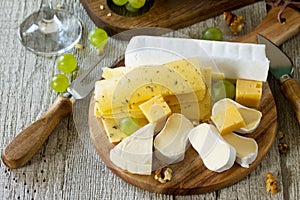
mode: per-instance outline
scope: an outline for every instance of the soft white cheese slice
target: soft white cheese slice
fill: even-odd
[[[179,38],[148,36],[135,36],[130,41],[126,49],[125,58],[125,65],[128,66],[153,65],[157,65],[185,58],[200,57],[201,64],[206,67],[212,67],[212,73],[224,73],[225,77],[231,79],[236,79],[240,78],[245,79],[262,81],[266,81],[269,67],[269,61],[266,56],[265,49],[265,45],[245,43],[239,43],[220,41],[213,41]]]
[[[236,153],[235,149],[224,140],[213,125],[202,123],[196,127],[191,130],[189,134],[189,140],[195,150],[196,150],[203,161],[204,164],[209,170],[217,172],[222,172],[231,168],[233,165],[236,158]]]
[[[184,159],[184,155],[187,147],[188,141],[188,135],[189,131],[193,128],[193,124],[184,115],[177,113],[173,113],[170,117],[169,116],[165,125],[158,135],[154,139],[155,156],[166,164],[170,164],[182,161]]]
[[[110,151],[110,160],[118,167],[131,173],[135,174],[146,175],[150,175],[152,170],[152,158],[153,138],[155,125],[150,123],[149,123],[128,137],[123,140]]]
[[[257,156],[258,152],[258,146],[256,142],[253,138],[249,138],[237,135],[238,134],[232,133],[228,133],[230,134],[223,135],[224,140],[236,149],[236,162],[245,168],[249,168],[249,165],[254,162]]]

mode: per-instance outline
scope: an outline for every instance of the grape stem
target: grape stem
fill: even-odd
[[[279,11],[277,16],[278,20],[280,23],[284,23],[286,20],[286,19],[281,17],[282,15],[282,14],[287,7],[291,7],[294,6],[298,8],[300,8],[300,3],[299,1],[283,0],[265,0],[266,3],[272,7],[276,7],[281,6],[280,10]]]

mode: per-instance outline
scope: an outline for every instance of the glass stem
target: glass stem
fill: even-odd
[[[46,22],[48,22],[52,20],[53,20],[54,16],[53,6],[52,4],[52,0],[42,0],[41,5],[40,11],[42,15],[42,19]]]

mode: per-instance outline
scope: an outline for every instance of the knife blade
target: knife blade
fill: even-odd
[[[21,167],[27,163],[41,147],[52,132],[53,130],[63,118],[67,116],[71,113],[73,105],[76,99],[80,99],[84,98],[91,92],[94,87],[95,82],[100,78],[96,78],[92,80],[87,84],[83,84],[83,80],[101,63],[105,56],[103,55],[99,60],[86,71],[76,78],[70,85],[67,90],[68,92],[64,93],[56,98],[56,99],[52,105],[40,118],[18,134],[6,147],[2,152],[1,156],[4,163],[10,168],[17,168]],[[96,77],[101,77],[102,70],[99,71],[100,75]],[[112,66],[115,64],[114,62]]]
[[[274,77],[278,79],[280,86],[280,90],[284,95],[290,102],[292,105],[296,115],[299,125],[300,123],[300,85],[297,80],[295,80],[292,76],[293,70],[293,66],[292,62],[288,56],[272,42],[263,36],[259,34],[257,34],[257,40],[259,44],[264,44],[266,47],[266,56],[269,58],[270,62],[270,70],[269,70]]]

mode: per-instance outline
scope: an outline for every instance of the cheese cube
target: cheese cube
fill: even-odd
[[[164,120],[171,114],[171,110],[168,105],[160,94],[158,95],[157,95],[145,102],[139,105],[139,107],[150,123],[154,123],[163,121]]]
[[[238,79],[236,83],[236,101],[241,104],[245,106],[252,107],[258,107],[260,103],[260,101],[262,94],[262,81],[246,80],[242,79]]]
[[[221,135],[227,134],[233,131],[245,126],[245,123],[237,107],[234,105],[227,104],[224,109],[224,112],[219,112],[214,114],[211,118],[214,123],[218,129]]]

